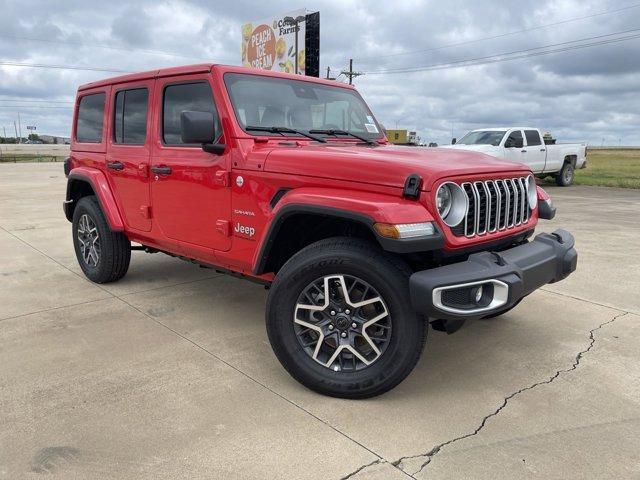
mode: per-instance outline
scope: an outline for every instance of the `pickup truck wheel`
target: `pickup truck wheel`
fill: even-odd
[[[308,388],[327,395],[345,398],[366,398],[382,394],[400,383],[414,368],[424,347],[427,323],[411,308],[408,280],[410,272],[407,266],[386,255],[367,242],[348,238],[333,238],[314,243],[294,255],[279,271],[272,285],[267,302],[266,319],[268,336],[277,358],[293,377]]]
[[[574,166],[569,161],[563,165],[562,170],[555,175],[557,185],[562,186],[568,186],[572,185],[574,177]]]
[[[74,211],[72,227],[74,246],[78,262],[85,275],[92,281],[96,283],[105,283],[118,280],[126,274],[130,262],[131,248],[129,240],[123,233],[111,231],[105,218],[96,196],[87,196],[80,199]]]

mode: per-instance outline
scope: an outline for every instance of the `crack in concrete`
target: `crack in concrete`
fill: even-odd
[[[340,478],[339,480],[346,480],[353,477],[354,476],[363,470],[367,468],[380,463],[384,461],[380,458],[368,464],[363,465],[354,471]]]
[[[614,316],[613,318],[600,324],[589,331],[589,342],[588,346],[577,354],[571,367],[558,370],[548,379],[531,384],[516,391],[505,397],[501,405],[495,410],[483,418],[479,425],[474,431],[446,441],[435,446],[426,453],[402,457],[396,461],[392,462],[392,465],[407,473],[401,466],[402,462],[411,459],[426,457],[418,470],[408,474],[412,477],[421,472],[444,447],[464,439],[477,435],[485,426],[490,418],[497,416],[507,405],[509,401],[518,395],[524,392],[535,388],[541,385],[549,384],[556,380],[561,374],[570,372],[576,369],[580,363],[583,356],[591,350],[595,344],[595,332],[607,325],[628,314],[630,312],[624,312]]]

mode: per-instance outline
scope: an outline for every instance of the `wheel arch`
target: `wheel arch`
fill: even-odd
[[[570,163],[574,168],[576,167],[577,159],[577,155],[566,155],[564,158],[563,164]]]
[[[427,238],[404,239],[400,240],[382,237],[374,230],[375,222],[392,223],[412,223],[433,221],[433,218],[421,203],[398,198],[375,196],[365,203],[363,198],[333,197],[327,192],[320,196],[306,192],[299,197],[290,193],[286,193],[283,200],[278,204],[253,262],[253,273],[257,275],[277,271],[292,255],[313,242],[336,236],[346,236],[365,239],[382,250],[396,254],[403,254],[441,249],[444,245],[444,236],[434,221],[435,234]],[[315,203],[297,203],[301,199],[308,200],[314,199]]]
[[[84,197],[90,195],[95,195],[112,231],[124,231],[124,224],[116,203],[114,197],[104,173],[96,169],[92,169],[80,167],[75,169],[71,170],[68,177],[64,210],[66,218],[70,221],[72,221],[75,208],[79,200]]]
[[[273,218],[254,261],[254,273],[258,275],[269,272],[275,272],[295,253],[313,242],[334,236],[351,236],[364,239],[379,245],[373,229],[374,221],[368,216],[361,214],[329,207],[324,207],[312,205],[289,204],[281,208]]]

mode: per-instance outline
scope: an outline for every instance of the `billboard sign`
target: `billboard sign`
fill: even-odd
[[[242,38],[241,45],[242,65],[248,67],[306,75],[319,76],[319,12],[309,13],[304,8],[295,11],[261,20],[246,23],[241,27]]]

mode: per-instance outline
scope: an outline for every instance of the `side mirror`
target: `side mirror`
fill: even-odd
[[[212,143],[215,139],[215,124],[213,114],[209,112],[189,111],[183,111],[181,114],[181,135],[183,143],[199,143],[197,144]]]
[[[451,143],[451,145],[455,145],[457,142],[457,138],[452,138]]]
[[[204,151],[211,153],[221,154],[225,148],[224,144],[213,144],[219,134],[216,131],[216,124],[214,116],[212,112],[190,111],[183,111],[181,114],[181,137],[183,142],[189,144],[201,144]]]

